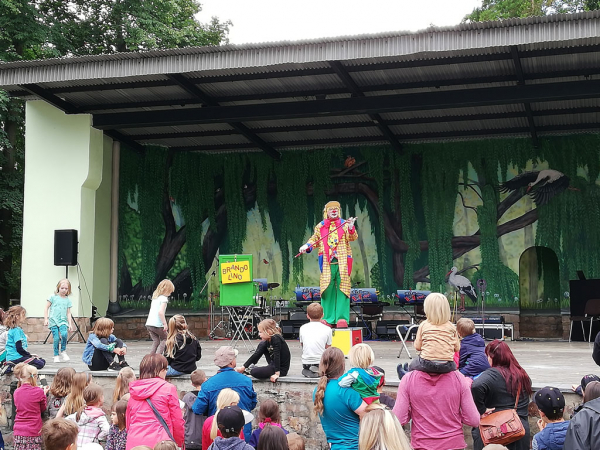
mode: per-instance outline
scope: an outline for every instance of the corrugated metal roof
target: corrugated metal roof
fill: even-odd
[[[486,49],[516,45],[524,46],[562,41],[568,46],[585,45],[585,40],[597,40],[600,35],[600,11],[594,11],[570,15],[557,15],[481,23],[461,24],[453,27],[433,28],[416,32],[401,32],[310,40],[306,41],[235,45],[216,47],[201,47],[143,52],[17,62],[0,64],[0,86],[73,80],[142,76],[171,73],[188,73],[192,72],[312,63],[321,61],[338,60],[342,61],[353,60],[355,64],[366,63],[369,58],[379,58],[421,55],[425,58],[451,56],[457,52],[478,49]]]

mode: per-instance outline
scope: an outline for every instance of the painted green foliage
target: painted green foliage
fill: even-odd
[[[160,213],[150,211],[164,207],[159,188],[168,179],[171,204],[181,208],[181,226],[186,228],[186,242],[173,257],[167,273],[174,277],[189,268],[192,288],[196,295],[206,280],[216,252],[249,252],[255,254],[255,273],[284,285],[276,294],[288,299],[295,285],[317,285],[319,275],[316,260],[310,256],[292,257],[312,232],[313,225],[321,219],[323,203],[334,198],[341,202],[345,216],[356,216],[360,239],[353,247],[355,265],[350,278],[364,287],[376,286],[384,296],[401,287],[448,291],[445,274],[454,266],[475,285],[479,277],[487,280],[488,304],[514,308],[520,300],[525,305],[538,299],[519,299],[519,258],[525,249],[535,244],[550,248],[558,257],[561,293],[568,289],[568,281],[579,268],[590,277],[600,277],[598,255],[589,250],[600,248],[600,231],[594,226],[600,218],[600,161],[597,135],[545,138],[537,150],[525,139],[407,145],[402,156],[385,147],[284,152],[278,163],[262,154],[221,155],[175,154],[171,167],[166,167],[166,150],[149,148],[143,156],[130,152],[122,158],[121,233],[122,258],[126,259],[133,286],[144,285],[157,276],[155,260],[148,262],[143,255],[158,255],[165,228]],[[500,184],[524,172],[548,168],[560,171],[570,178],[570,186],[538,209],[526,193],[526,186],[511,192],[500,192]],[[559,284],[551,285],[541,266],[538,270],[546,291],[555,294]],[[134,240],[125,229],[141,228],[141,243]],[[146,179],[151,172],[153,184]]]

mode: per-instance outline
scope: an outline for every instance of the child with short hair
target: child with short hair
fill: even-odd
[[[77,450],[77,443],[76,443],[79,430],[77,425],[71,421],[61,418],[56,418],[46,422],[43,427],[42,430],[43,445],[45,450]]]
[[[73,330],[71,311],[72,303],[68,296],[71,294],[71,282],[67,279],[61,279],[57,285],[53,295],[48,298],[44,312],[44,327],[48,325],[53,337],[54,363],[61,363],[60,355],[62,358],[62,362],[71,360],[66,353],[66,349],[68,341],[68,332]]]
[[[419,325],[413,347],[419,352],[419,356],[410,363],[410,370],[418,370],[431,373],[447,373],[456,370],[456,365],[454,361],[454,353],[460,351],[460,342],[456,328],[450,321],[451,315],[450,305],[445,295],[438,293],[430,293],[425,299],[423,307],[427,318]]]
[[[259,379],[265,379],[270,378],[271,382],[276,382],[280,376],[286,376],[290,367],[291,355],[289,348],[285,340],[281,335],[281,331],[276,322],[272,319],[264,319],[258,325],[259,334],[261,341],[253,355],[241,367],[234,369],[240,373],[244,373],[246,369],[256,364],[263,355],[264,355],[268,365],[261,367],[252,367],[250,370],[250,375]]]
[[[302,362],[303,368],[302,373],[305,377],[314,378],[318,378],[319,366],[321,357],[326,348],[330,347],[332,343],[332,329],[321,322],[324,316],[323,308],[320,303],[314,302],[307,306],[307,316],[311,322],[305,324],[300,327],[299,336],[299,340],[302,347]]]
[[[462,318],[457,321],[456,328],[458,335],[461,339],[460,344],[459,360],[458,369],[462,374],[471,378],[475,378],[484,371],[490,368],[489,362],[485,353],[485,342],[481,336],[476,332],[473,320],[466,318]]]
[[[47,408],[46,394],[48,391],[48,387],[41,388],[37,386],[38,374],[37,368],[23,362],[18,364],[14,368],[14,374],[18,381],[19,386],[14,393],[13,398],[14,404],[16,408],[16,415],[13,428],[14,450],[42,450],[42,445],[41,431],[43,426],[41,415]]]
[[[116,380],[115,388],[113,392],[113,404],[121,400],[128,400],[130,396],[129,391],[129,384],[137,379],[134,372],[130,367],[125,367],[120,370]]]
[[[281,422],[281,417],[279,407],[276,402],[270,399],[266,399],[260,403],[258,417],[259,419],[258,428],[254,430],[248,442],[249,445],[256,448],[262,431],[266,425],[269,425],[281,428],[287,436],[289,432],[282,427]]]
[[[237,450],[253,450],[255,449],[239,438],[241,431],[245,424],[245,420],[243,412],[236,404],[232,406],[227,406],[220,410],[216,419],[222,437],[217,436],[209,448],[209,450],[226,450],[234,448]]]
[[[91,371],[101,371],[105,370],[112,371],[119,371],[124,367],[128,366],[125,360],[125,356],[127,347],[124,342],[113,335],[114,329],[114,322],[110,319],[102,317],[95,322],[93,330],[89,334],[83,354],[82,359],[88,366]],[[113,359],[116,354],[118,357],[118,363]]]
[[[183,315],[177,314],[172,317],[169,321],[169,329],[165,347],[165,356],[168,362],[167,377],[173,377],[191,373],[197,368],[196,363],[201,357],[201,347],[199,342],[195,336],[189,331],[187,323]]]
[[[67,417],[67,419],[76,422],[79,428],[79,432],[77,440],[78,447],[88,443],[97,443],[107,437],[110,427],[103,410],[101,409],[104,400],[103,389],[98,385],[94,383],[90,383],[85,389],[83,395],[85,402],[85,407],[81,408],[78,412]]]
[[[202,429],[207,416],[195,414],[192,409],[194,403],[197,397],[202,385],[207,379],[205,372],[203,370],[197,369],[191,373],[190,378],[192,386],[195,390],[186,393],[182,400],[185,405],[184,419],[185,423],[185,448],[189,450],[198,450],[202,448]]]
[[[546,386],[534,394],[534,400],[538,408],[541,417],[537,422],[540,432],[534,435],[532,445],[532,450],[561,450],[564,445],[565,438],[570,421],[565,421],[563,417],[565,404],[565,398],[558,388]]]
[[[64,403],[71,390],[72,386],[73,377],[76,373],[74,369],[69,367],[64,367],[58,370],[52,382],[49,390],[50,394],[48,401],[48,406],[47,410],[50,419],[54,419]]]
[[[373,350],[368,344],[361,343],[353,346],[350,350],[348,357],[352,366],[350,370],[340,378],[338,383],[340,387],[352,387],[368,405],[379,400],[379,395],[378,388],[382,374],[371,367],[375,359]]]
[[[6,347],[6,360],[13,366],[22,362],[29,364],[39,369],[45,367],[45,360],[29,353],[27,350],[28,346],[27,337],[20,325],[26,320],[26,309],[19,305],[16,305],[9,308],[5,322],[5,324],[8,329]]]
[[[106,443],[105,450],[125,450],[127,438],[126,419],[127,401],[121,400],[113,404],[111,412],[111,424]]]

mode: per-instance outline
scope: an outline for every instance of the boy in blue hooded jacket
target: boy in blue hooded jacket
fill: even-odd
[[[481,336],[475,331],[475,325],[472,319],[462,318],[457,321],[457,332],[461,340],[458,369],[463,375],[474,378],[490,367],[487,356],[485,353],[485,342]]]

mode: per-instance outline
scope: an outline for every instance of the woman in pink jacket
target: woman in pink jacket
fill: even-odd
[[[127,437],[126,450],[129,450],[138,445],[146,445],[153,448],[156,443],[165,440],[174,440],[178,447],[184,447],[184,422],[178,399],[177,390],[175,386],[165,381],[168,363],[164,356],[157,354],[151,354],[144,357],[140,364],[140,378],[136,381],[130,383],[129,390],[131,395],[127,405],[126,420],[128,433]],[[149,399],[158,413],[164,420],[169,431],[167,432],[153,411],[148,401]]]
[[[463,449],[467,447],[463,433],[463,424],[473,427],[479,426],[480,416],[472,397],[470,387],[471,381],[457,371],[442,374],[417,371],[411,371],[402,378],[398,390],[397,398],[393,411],[402,425],[407,424],[412,418],[411,439],[411,445],[416,450]]]

